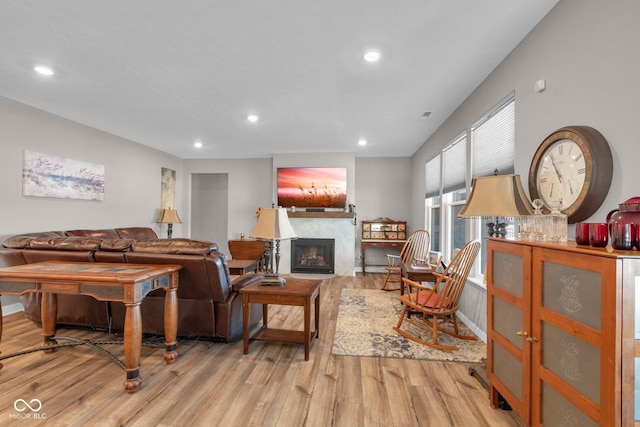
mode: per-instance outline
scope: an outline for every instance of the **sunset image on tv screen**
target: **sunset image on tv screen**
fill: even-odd
[[[277,172],[277,183],[278,205],[284,207],[289,207],[293,206],[302,207],[344,208],[346,204],[346,196],[347,172],[346,168],[279,168]]]

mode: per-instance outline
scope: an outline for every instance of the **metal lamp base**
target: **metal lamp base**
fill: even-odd
[[[284,286],[286,282],[286,279],[280,276],[279,274],[275,273],[266,273],[264,277],[259,284],[261,286]]]

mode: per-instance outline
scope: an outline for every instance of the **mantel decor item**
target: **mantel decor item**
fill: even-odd
[[[269,272],[265,273],[265,277],[260,283],[260,285],[276,285],[283,286],[287,281],[279,275],[280,247],[280,240],[287,239],[295,239],[297,237],[289,221],[286,208],[262,208],[258,210],[258,221],[250,237],[271,242],[275,241],[275,270],[273,267],[274,264],[270,262],[271,268]],[[270,254],[272,257],[273,250]]]
[[[167,236],[170,240],[172,237],[172,227],[173,223],[182,223],[178,215],[177,210],[168,208],[170,209],[162,209],[160,216],[157,221],[157,223],[168,223],[167,230]]]
[[[474,178],[471,193],[462,211],[458,214],[458,218],[495,218],[494,222],[489,222],[487,231],[490,237],[505,237],[506,233],[504,218],[515,218],[527,216],[533,214],[533,207],[524,193],[519,174],[501,175],[497,175]]]

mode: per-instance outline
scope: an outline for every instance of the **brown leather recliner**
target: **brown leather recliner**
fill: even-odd
[[[0,250],[0,259],[7,266],[51,260],[60,260],[90,262],[116,262],[159,264],[172,263],[181,265],[178,292],[178,336],[196,336],[231,342],[242,337],[242,305],[239,289],[261,278],[260,274],[253,273],[231,278],[225,255],[217,251],[215,243],[191,239],[158,239],[152,229],[140,227],[100,230],[74,230],[67,232],[30,233],[8,238]],[[102,302],[86,296],[68,295],[58,295],[58,307],[57,324],[70,325],[122,331],[124,327],[124,304],[115,302]],[[164,334],[164,290],[157,290],[146,296],[141,305],[143,333]],[[41,294],[26,294],[21,297],[27,317],[39,325]],[[262,319],[262,308],[258,305],[251,305],[251,325],[257,324]]]

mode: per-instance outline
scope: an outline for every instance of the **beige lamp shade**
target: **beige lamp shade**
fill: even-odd
[[[177,210],[173,209],[162,209],[161,212],[160,216],[157,221],[157,223],[182,223],[178,215]]]
[[[269,240],[295,239],[297,236],[291,226],[286,209],[282,208],[262,208],[260,211],[257,223],[250,237],[258,239]]]
[[[511,218],[527,216],[533,214],[533,208],[525,194],[520,179],[520,175],[514,174],[509,175],[498,175],[474,178],[472,188],[471,194],[462,210],[457,216],[461,218],[468,217],[504,217]]]

